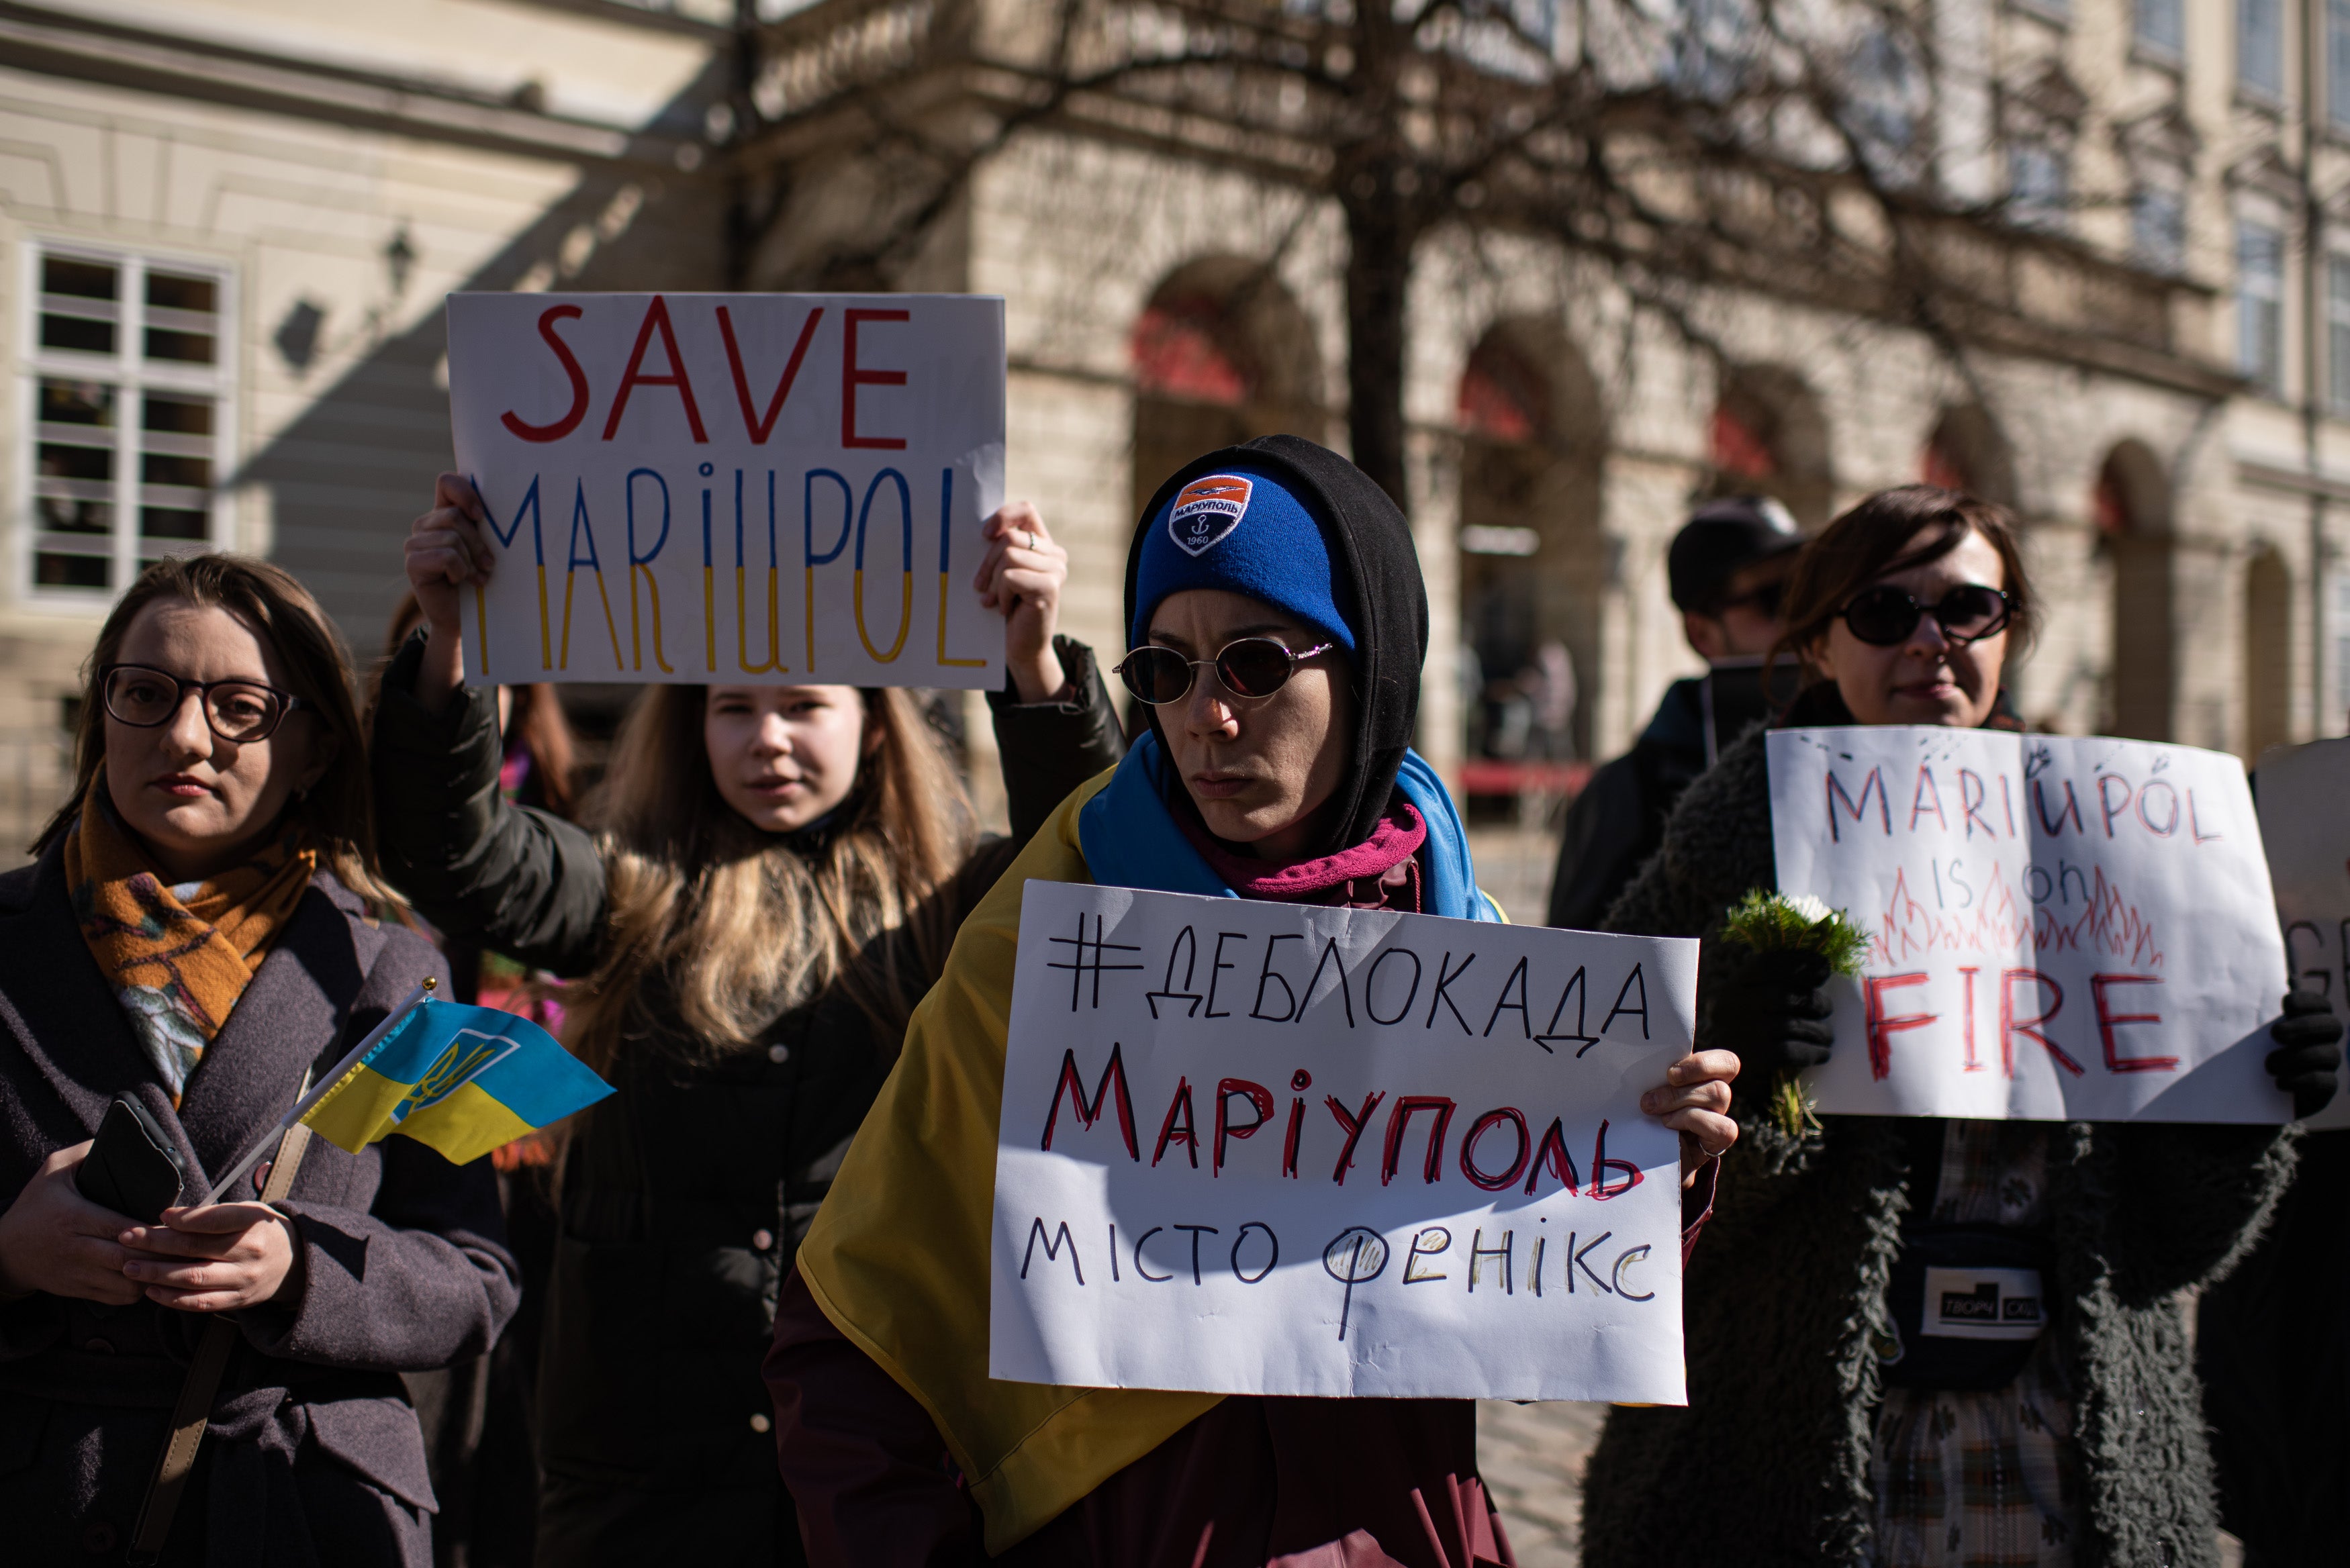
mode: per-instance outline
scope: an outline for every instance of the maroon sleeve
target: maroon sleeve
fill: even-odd
[[[983,1561],[980,1516],[931,1419],[919,1403],[830,1323],[795,1268],[783,1282],[775,1316],[775,1339],[763,1370],[775,1407],[779,1470],[795,1501],[808,1559],[815,1568],[906,1568],[978,1564]]]
[[[1721,1158],[1716,1156],[1707,1159],[1695,1175],[1692,1184],[1683,1190],[1683,1223],[1680,1241],[1683,1268],[1687,1267],[1704,1226],[1713,1212],[1719,1175],[1721,1168]]]

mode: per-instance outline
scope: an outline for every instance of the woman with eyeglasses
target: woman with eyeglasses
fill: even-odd
[[[1612,1410],[1586,1474],[1584,1560],[1595,1568],[1831,1563],[1881,1568],[1954,1564],[2216,1564],[2212,1474],[2181,1297],[2225,1271],[2257,1231],[2293,1166],[2293,1134],[2278,1127],[2038,1123],[1839,1116],[1796,1135],[1756,1111],[1783,1070],[1821,1064],[1831,1051],[1825,960],[1756,954],[1719,941],[1723,914],[1749,890],[1776,886],[1764,732],[1758,725],[1683,796],[1661,849],[1609,913],[1612,930],[1702,938],[1699,1041],[1743,1063],[1734,1109],[1746,1133],[1722,1174],[1719,1214],[1686,1282],[1690,1407]],[[2005,510],[1932,486],[1910,486],[1869,496],[1807,545],[1790,585],[1783,641],[1810,678],[1781,725],[1896,724],[2020,729],[2002,682],[2011,655],[2027,645],[2040,611]],[[2052,1312],[2037,1339],[1925,1343],[1915,1331],[1927,1263],[2036,1269]],[[2270,1069],[2289,1092],[2330,1081],[2340,1028],[2318,998],[2290,996]],[[1690,1476],[1703,1472],[1702,1508],[1682,1506]]]
[[[542,1471],[535,1560],[539,1568],[590,1564],[789,1564],[802,1562],[799,1528],[775,1468],[770,1409],[759,1376],[779,1280],[894,1060],[912,1007],[938,977],[959,925],[1055,803],[1120,754],[1116,717],[1085,646],[1054,635],[1068,558],[1027,504],[1003,506],[983,524],[987,546],[968,591],[1002,616],[1007,689],[989,693],[1014,836],[983,836],[959,775],[911,691],[830,685],[665,684],[647,688],[624,722],[585,826],[506,798],[494,690],[462,686],[461,590],[491,571],[479,497],[462,476],[444,475],[408,540],[407,566],[425,621],[387,669],[373,733],[388,872],[439,929],[567,978],[565,1043],[618,1091],[558,1132],[553,1181],[557,1226],[541,1321],[536,1433]]]
[[[1010,984],[1024,886],[1031,877],[1492,920],[1446,788],[1410,747],[1427,632],[1426,599],[1407,521],[1380,488],[1342,458],[1298,437],[1274,436],[1195,460],[1165,483],[1139,518],[1127,568],[1130,652],[1118,670],[1149,722],[1118,771],[1071,795],[972,916],[785,1285],[768,1363],[784,1474],[796,1499],[812,1563],[827,1567],[981,1562],[1131,1568],[1389,1563],[1451,1568],[1514,1561],[1478,1475],[1471,1401],[1222,1397],[1201,1415],[1199,1397],[1005,1384],[988,1377],[988,1246]],[[1712,1158],[1738,1136],[1724,1110],[1735,1062],[1718,1053],[1682,1058],[1644,1106],[1682,1137],[1686,1213],[1705,1208]]]
[[[232,555],[155,563],[117,603],[99,632],[80,710],[74,793],[35,844],[36,863],[0,877],[0,1557],[25,1563],[134,1560],[176,1564],[432,1563],[432,1493],[418,1424],[398,1376],[484,1353],[514,1311],[517,1293],[488,1160],[456,1168],[422,1145],[397,1137],[351,1156],[296,1127],[253,1176],[198,1207],[211,1179],[277,1123],[306,1086],[428,977],[448,980],[439,955],[396,919],[375,863],[367,759],[348,659],[315,599],[279,567]],[[77,1188],[95,1135],[117,1096],[141,1105],[181,1171],[181,1199],[151,1224],[99,1207]]]

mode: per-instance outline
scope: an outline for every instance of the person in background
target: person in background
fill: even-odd
[[[1946,1568],[1953,1564],[2217,1566],[2212,1469],[2181,1298],[2225,1273],[2257,1235],[2293,1170],[2297,1133],[2289,1127],[2011,1121],[1834,1116],[1792,1129],[1762,1110],[1786,1074],[1827,1062],[1834,1040],[1825,957],[1741,949],[1722,940],[1723,915],[1751,890],[1777,891],[1764,732],[1736,741],[1681,800],[1661,848],[1609,913],[1612,930],[1701,939],[1698,1044],[1740,1056],[1733,1110],[1744,1135],[1724,1167],[1713,1232],[1685,1279],[1689,1407],[1612,1409],[1587,1469],[1583,1561],[1591,1567]],[[1790,727],[1880,724],[2020,729],[2001,697],[2009,659],[2027,646],[2039,610],[2009,512],[1953,492],[1920,484],[1878,493],[1839,517],[1802,554],[1788,588],[1783,641],[1809,680],[1781,722]],[[1921,1334],[1928,1269],[2026,1271],[2045,1309],[2043,1332],[2014,1340],[1959,1339]],[[2341,1028],[2319,995],[2289,992],[2266,1067],[2305,1115],[2331,1093]],[[1687,1478],[1702,1467],[1710,1478],[1695,1508]]]
[[[989,518],[974,592],[1004,618],[1007,690],[990,693],[1014,838],[981,837],[962,786],[910,691],[826,685],[657,685],[645,690],[620,731],[591,831],[505,799],[493,696],[462,685],[460,591],[490,572],[479,498],[462,475],[443,475],[408,543],[408,571],[426,621],[387,670],[374,728],[387,872],[443,931],[566,977],[566,1043],[618,1091],[569,1126],[554,1173],[558,1218],[536,1386],[541,1486],[536,1561],[539,1566],[799,1563],[801,1532],[775,1465],[771,1416],[759,1375],[781,1275],[896,1057],[910,1012],[940,974],[958,927],[1055,803],[1119,756],[1118,727],[1087,649],[1054,634],[1067,560],[1031,506],[1012,504]]]
[[[1667,819],[1683,792],[1745,729],[1767,717],[1772,705],[1764,686],[1763,659],[1781,633],[1780,600],[1802,540],[1784,507],[1772,498],[1747,496],[1713,501],[1700,507],[1674,538],[1668,554],[1669,587],[1690,646],[1711,666],[1708,675],[1676,680],[1631,751],[1596,770],[1566,814],[1546,924],[1571,929],[1597,929],[1610,906],[1663,841]]]
[[[1429,631],[1425,592],[1407,520],[1378,485],[1335,452],[1279,434],[1195,459],[1165,483],[1139,517],[1128,560],[1126,607],[1132,651],[1118,671],[1150,719],[1118,770],[1066,801],[967,922],[941,982],[916,1017],[900,1063],[786,1282],[766,1372],[778,1422],[780,1466],[799,1502],[812,1562],[823,1568],[997,1562],[1035,1568],[1471,1567],[1514,1561],[1477,1469],[1473,1401],[1214,1397],[1009,1384],[988,1377],[988,1251],[1011,981],[1024,888],[1032,878],[1491,920],[1499,913],[1476,886],[1464,831],[1441,780],[1409,747]],[[1685,1216],[1703,1216],[1713,1160],[1739,1134],[1724,1116],[1735,1060],[1687,1055],[1643,1097],[1643,1109],[1681,1135]],[[1218,500],[1240,494],[1238,515],[1180,504],[1194,487]]]
[[[394,1137],[350,1156],[298,1127],[217,1202],[140,1224],[81,1199],[75,1179],[113,1097],[140,1099],[169,1136],[197,1192],[283,1117],[308,1082],[444,965],[427,941],[394,919],[375,864],[367,757],[348,659],[315,599],[275,565],[214,553],[151,565],[109,613],[92,652],[78,725],[76,791],[36,843],[36,862],[0,879],[0,1560],[28,1564],[124,1561],[202,1345],[229,1328],[202,1437],[159,1549],[164,1565],[430,1564],[433,1498],[421,1438],[398,1375],[483,1354],[515,1308],[515,1286],[488,1161],[455,1168],[423,1144]],[[255,1201],[286,1171],[291,1189],[275,1204]]]

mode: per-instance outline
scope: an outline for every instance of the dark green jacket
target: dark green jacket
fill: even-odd
[[[1757,1113],[1770,1085],[1756,1074],[1738,1085],[1739,1142],[1723,1164],[1715,1211],[1685,1279],[1689,1407],[1614,1409],[1586,1472],[1584,1562],[1594,1568],[1864,1564],[1875,1511],[1867,1462],[1881,1381],[1871,1336],[1887,1330],[1883,1295],[1911,1203],[1908,1121],[1834,1116],[1824,1132],[1791,1140]],[[2223,1275],[2255,1237],[2293,1172],[2296,1135],[2286,1127],[2080,1123],[2055,1127],[2049,1154],[2050,1299],[2071,1398],[2084,1488],[2073,1558],[2078,1568],[2216,1568],[2214,1478],[2180,1293]],[[1723,912],[1752,888],[1776,888],[1763,734],[1757,727],[1683,795],[1659,852],[1608,914],[1611,930],[1702,938],[1700,1018]]]
[[[558,1511],[564,1499],[639,1500],[580,1531],[596,1543],[571,1560],[627,1561],[692,1545],[679,1531],[748,1548],[727,1561],[761,1559],[754,1536],[791,1525],[768,1499],[781,1496],[759,1363],[768,1345],[778,1280],[897,1053],[854,1003],[836,992],[784,1014],[753,1048],[694,1066],[691,1049],[628,1051],[614,1070],[616,1096],[590,1114],[567,1158],[539,1375],[539,1448]],[[446,936],[475,941],[564,977],[589,972],[604,954],[608,880],[596,839],[582,828],[503,798],[494,693],[475,690],[432,717],[411,697],[421,643],[405,648],[388,671],[373,732],[380,846],[388,876]],[[1025,706],[990,693],[1014,836],[985,838],[941,894],[965,913],[993,884],[1023,842],[1074,787],[1118,762],[1121,735],[1089,649],[1063,639],[1058,649],[1077,687],[1071,703]],[[652,1504],[645,1493],[669,1493],[677,1511]],[[911,1002],[936,978],[917,975]]]

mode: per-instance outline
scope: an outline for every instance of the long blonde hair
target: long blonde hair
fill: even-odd
[[[914,1003],[943,964],[956,920],[940,889],[969,857],[976,823],[960,778],[910,693],[895,689],[863,691],[868,743],[857,783],[819,846],[795,846],[754,826],[723,803],[712,777],[703,737],[704,688],[677,685],[649,688],[616,738],[609,775],[590,809],[589,824],[600,831],[608,878],[609,943],[595,972],[566,993],[567,1043],[588,1066],[606,1075],[626,1045],[665,1041],[704,1061],[754,1044],[777,1016],[836,987],[864,1012],[893,1054]]]

